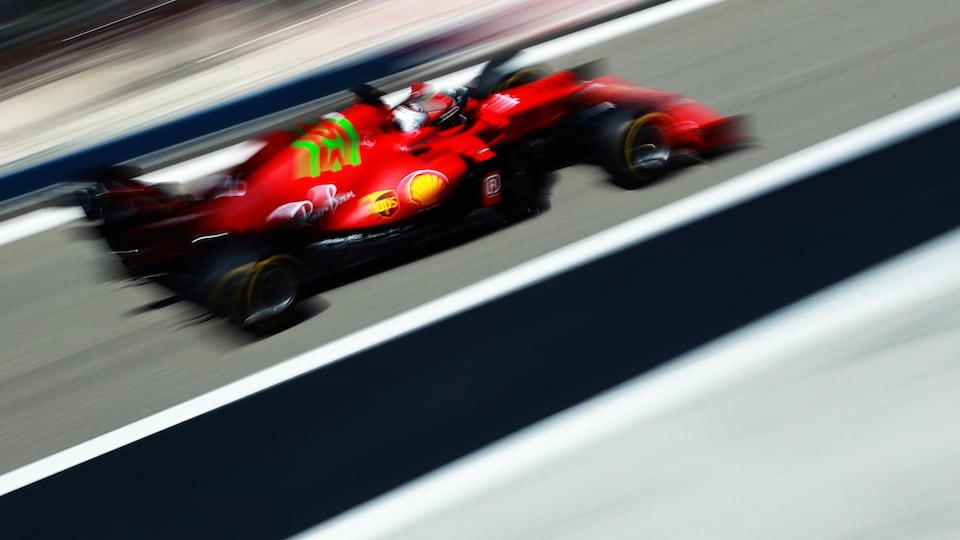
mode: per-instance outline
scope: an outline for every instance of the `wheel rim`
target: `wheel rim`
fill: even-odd
[[[255,264],[249,277],[246,294],[246,314],[241,326],[250,327],[263,323],[283,313],[295,303],[297,297],[299,285],[299,274],[291,262],[292,258],[284,256],[276,256]]]
[[[627,166],[636,173],[646,173],[664,168],[671,155],[669,143],[660,127],[650,120],[649,116],[638,118],[630,127],[625,142],[625,158]]]
[[[546,70],[538,66],[531,66],[517,71],[496,86],[493,92],[502,92],[520,85],[535,81],[547,74]]]
[[[297,291],[295,272],[286,265],[276,264],[263,269],[254,278],[251,303],[253,313],[267,312],[276,313],[284,310],[294,303]]]

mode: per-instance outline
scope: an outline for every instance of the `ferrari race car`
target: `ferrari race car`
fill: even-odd
[[[596,62],[554,73],[541,66],[516,66],[516,56],[506,55],[489,62],[480,75],[465,87],[441,88],[414,82],[404,102],[391,107],[381,91],[366,84],[353,89],[355,104],[313,122],[262,136],[263,148],[211,185],[191,195],[138,181],[136,167],[110,167],[82,197],[83,208],[132,275],[162,277],[211,310],[251,330],[267,329],[286,318],[299,300],[314,295],[317,279],[387,254],[406,251],[472,223],[494,221],[503,225],[545,210],[544,177],[561,168],[579,163],[599,164],[619,186],[636,189],[692,158],[699,160],[740,145],[747,137],[741,117],[725,117],[700,103],[674,93],[643,87],[612,76],[595,76]]]

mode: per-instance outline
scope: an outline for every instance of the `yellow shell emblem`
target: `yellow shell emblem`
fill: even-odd
[[[408,185],[409,198],[420,207],[429,207],[438,203],[446,189],[448,183],[446,178],[434,173],[419,173],[411,178]]]

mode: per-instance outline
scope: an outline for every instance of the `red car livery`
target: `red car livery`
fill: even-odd
[[[378,90],[366,85],[353,89],[358,99],[353,105],[310,122],[265,135],[261,151],[223,176],[217,184],[191,196],[136,181],[136,173],[127,168],[112,168],[84,197],[84,207],[114,251],[134,274],[164,276],[211,308],[250,328],[267,328],[283,319],[297,301],[316,292],[309,286],[319,278],[391,252],[402,252],[470,224],[493,221],[503,224],[544,210],[543,177],[573,163],[600,165],[619,186],[637,188],[694,158],[698,160],[734,147],[747,140],[740,117],[727,118],[698,102],[672,92],[646,88],[612,76],[591,77],[594,64],[552,73],[541,67],[511,66],[515,58],[508,56],[492,61],[470,85],[441,89],[415,82],[404,102],[391,107]]]

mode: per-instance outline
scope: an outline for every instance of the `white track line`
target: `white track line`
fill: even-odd
[[[0,495],[4,494],[210,411],[380,344],[594,260],[631,245],[795,182],[807,176],[865,154],[960,116],[960,87],[738,176],[733,179],[532,260],[254,374],[133,423],[0,476]]]
[[[259,372],[128,425],[0,476],[0,495],[4,494],[210,411],[372,347],[596,259],[610,253],[794,182],[802,178],[960,116],[960,89],[955,89],[740,176],[729,181],[528,262]]]
[[[397,533],[455,507],[465,505],[527,472],[585,449],[629,427],[660,416],[782,362],[785,352],[869,327],[877,321],[956,291],[960,280],[960,258],[955,256],[960,243],[960,232],[954,231],[864,273],[824,290],[818,294],[678,358],[668,364],[536,424],[293,537],[297,540],[371,540]]]
[[[588,28],[553,41],[543,43],[524,50],[515,61],[519,66],[547,62],[583,49],[616,39],[633,32],[721,3],[726,0],[673,0],[599,25]],[[441,87],[448,87],[466,84],[482,72],[482,65],[467,68],[435,79],[429,82]],[[407,95],[408,91],[400,91],[386,95],[383,100],[395,106]]]
[[[46,208],[38,210],[13,218],[0,223],[0,245],[10,243],[28,236],[72,222],[83,217],[83,213],[79,207],[71,207],[67,208]]]

